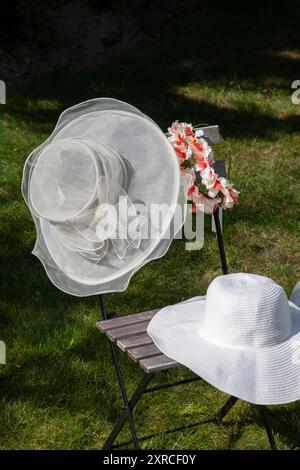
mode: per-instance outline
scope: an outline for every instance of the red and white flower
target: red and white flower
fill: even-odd
[[[209,190],[212,189],[215,185],[217,181],[218,177],[218,176],[214,170],[211,166],[206,166],[206,168],[200,172],[202,183],[207,187],[205,188]]]
[[[169,135],[168,139],[173,146],[177,155],[181,172],[191,177],[188,189],[188,198],[191,202],[193,211],[196,212],[200,210],[205,212],[211,214],[219,207],[226,209],[231,209],[234,205],[238,203],[238,196],[239,192],[233,188],[232,184],[225,178],[218,175],[213,168],[214,159],[212,150],[208,143],[203,137],[203,131],[195,131],[192,125],[187,123],[176,120],[168,129]],[[195,183],[197,171],[200,172],[202,185],[206,188],[208,194],[204,194]]]

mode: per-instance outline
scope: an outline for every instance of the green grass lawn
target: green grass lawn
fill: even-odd
[[[300,137],[299,133],[300,107],[291,103],[291,82],[299,77],[300,49],[294,31],[279,25],[264,27],[258,15],[255,24],[244,18],[235,29],[227,17],[204,17],[196,11],[185,14],[186,23],[171,24],[157,38],[139,45],[132,52],[94,69],[75,73],[59,72],[7,87],[7,105],[0,105],[0,175],[1,305],[0,338],[7,344],[7,365],[0,365],[0,449],[99,449],[115,422],[122,404],[106,339],[94,328],[99,315],[97,298],[75,298],[62,293],[50,283],[40,262],[31,255],[35,237],[33,222],[20,194],[22,170],[27,155],[49,135],[61,111],[72,104],[94,97],[110,96],[130,102],[152,117],[164,130],[176,118],[190,122],[219,124],[226,143],[215,149],[218,159],[231,153],[230,178],[241,192],[239,206],[225,217],[225,239],[230,272],[247,271],[269,276],[282,285],[289,295],[300,274]],[[220,271],[216,241],[207,227],[204,250],[191,253],[184,251],[184,241],[175,241],[163,259],[150,263],[134,276],[126,292],[107,296],[108,307],[122,314],[158,307],[204,293],[209,283]],[[164,435],[142,444],[148,449],[267,449],[268,443],[261,421],[254,408],[245,403],[239,403],[226,418],[222,426],[208,425],[173,435]],[[146,395],[136,410],[137,427],[150,433],[199,420],[202,414],[216,411],[228,397],[204,382]],[[283,449],[300,448],[300,402],[270,408],[279,447]],[[141,372],[122,355],[121,359],[130,394],[140,380]],[[188,369],[179,368],[166,374],[157,375],[156,382],[189,377]],[[128,428],[121,437],[129,439]]]

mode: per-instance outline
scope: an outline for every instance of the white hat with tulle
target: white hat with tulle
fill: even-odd
[[[37,239],[33,252],[41,261],[51,281],[62,290],[73,295],[82,296],[125,290],[132,275],[144,264],[165,254],[173,237],[184,222],[187,186],[189,182],[181,177],[175,151],[161,130],[153,121],[131,105],[111,98],[100,98],[81,103],[68,109],[62,113],[55,128],[48,139],[30,154],[25,164],[22,185],[22,192],[36,225]],[[162,218],[158,212],[162,206],[164,210]],[[183,210],[178,217],[178,206]]]

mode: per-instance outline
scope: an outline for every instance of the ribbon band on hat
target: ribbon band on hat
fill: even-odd
[[[86,257],[98,262],[106,255],[110,242],[117,256],[123,259],[129,246],[137,249],[141,242],[142,235],[141,230],[147,219],[143,216],[138,214],[135,206],[122,188],[111,188],[106,177],[100,176],[98,183],[98,200],[94,202],[92,209],[89,209],[79,217],[73,220],[54,224],[54,229],[61,241],[69,250],[77,252]],[[111,193],[115,195],[119,192],[119,200],[115,203],[115,197],[111,197]]]

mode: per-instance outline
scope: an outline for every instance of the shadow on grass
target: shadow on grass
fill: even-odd
[[[295,403],[287,405],[268,407],[270,419],[276,441],[276,436],[290,449],[300,449],[300,425],[299,423],[300,403]],[[264,430],[264,426],[260,416],[256,408],[252,406],[248,410],[249,416]]]
[[[81,83],[78,89],[74,87],[74,79],[70,75],[70,80],[73,84],[73,96],[68,100],[61,99],[55,110],[39,109],[39,100],[50,100],[54,99],[48,96],[29,97],[37,101],[33,109],[27,109],[26,91],[22,97],[18,106],[8,106],[6,112],[10,114],[15,118],[30,122],[31,130],[48,135],[53,128],[61,112],[68,107],[86,99],[108,95],[127,101],[145,111],[165,129],[175,117],[192,122],[206,122],[209,115],[209,123],[220,123],[220,128],[225,137],[248,138],[262,137],[270,140],[275,139],[282,134],[291,134],[300,132],[300,115],[295,115],[283,117],[272,116],[268,110],[264,110],[256,105],[244,107],[241,103],[235,107],[230,107],[214,104],[208,101],[199,93],[198,98],[190,99],[180,95],[180,92],[171,92],[174,88],[183,86],[182,82],[175,82],[163,84],[157,82],[158,94],[155,90],[154,84],[146,81],[142,90],[135,89],[134,96],[120,92],[117,84],[109,89],[98,87],[97,91],[93,93],[92,88],[93,81],[102,81],[101,73],[95,76],[90,84],[89,74],[82,74]],[[137,97],[149,88],[154,89],[156,99],[145,102],[145,97]],[[291,98],[290,83],[286,83],[287,103]],[[85,94],[81,95],[82,88],[86,89]],[[165,100],[162,108],[161,99]],[[209,79],[206,86],[210,86]],[[125,75],[131,75],[128,71]],[[186,85],[190,82],[186,81]]]
[[[274,433],[279,435],[282,441],[286,444],[289,449],[300,449],[300,423],[299,419],[300,411],[300,407],[299,403],[288,406],[283,406],[279,409],[271,411],[271,416],[273,427]]]
[[[176,117],[197,122],[206,121],[208,116],[210,121],[220,123],[228,136],[243,137],[257,136],[271,138],[277,133],[295,133],[300,127],[299,116],[278,118],[255,105],[244,107],[242,102],[235,108],[227,108],[207,102],[200,94],[198,102],[175,94],[172,90],[193,83],[214,89],[240,91],[245,94],[251,90],[268,92],[281,91],[286,93],[286,100],[290,100],[292,80],[297,79],[300,58],[290,53],[297,48],[297,22],[298,8],[284,20],[274,6],[266,10],[265,24],[262,18],[250,21],[245,12],[226,5],[226,16],[221,8],[209,9],[205,15],[200,7],[188,12],[189,27],[182,29],[181,20],[174,21],[161,32],[159,38],[154,38],[138,46],[130,53],[114,59],[94,69],[75,73],[67,72],[54,72],[18,86],[8,101],[5,112],[28,123],[39,132],[47,133],[56,122],[59,112],[75,103],[98,96],[111,96],[128,101],[150,114],[164,129]],[[276,19],[281,20],[277,27]]]
[[[280,444],[278,442],[278,438],[289,449],[300,449],[300,432],[298,416],[300,411],[300,404],[292,404],[273,407],[268,407],[269,416],[277,446],[280,448]],[[253,405],[241,401],[242,406],[239,413],[239,416],[227,416],[222,423],[222,426],[229,431],[232,430],[228,443],[228,449],[236,448],[240,440],[243,440],[243,435],[246,431],[247,426],[252,426],[254,425],[260,428],[264,436],[264,441],[266,445],[266,448],[269,448],[269,443],[266,431],[258,409]],[[249,448],[253,449],[254,442]],[[260,442],[261,446],[264,442]]]

